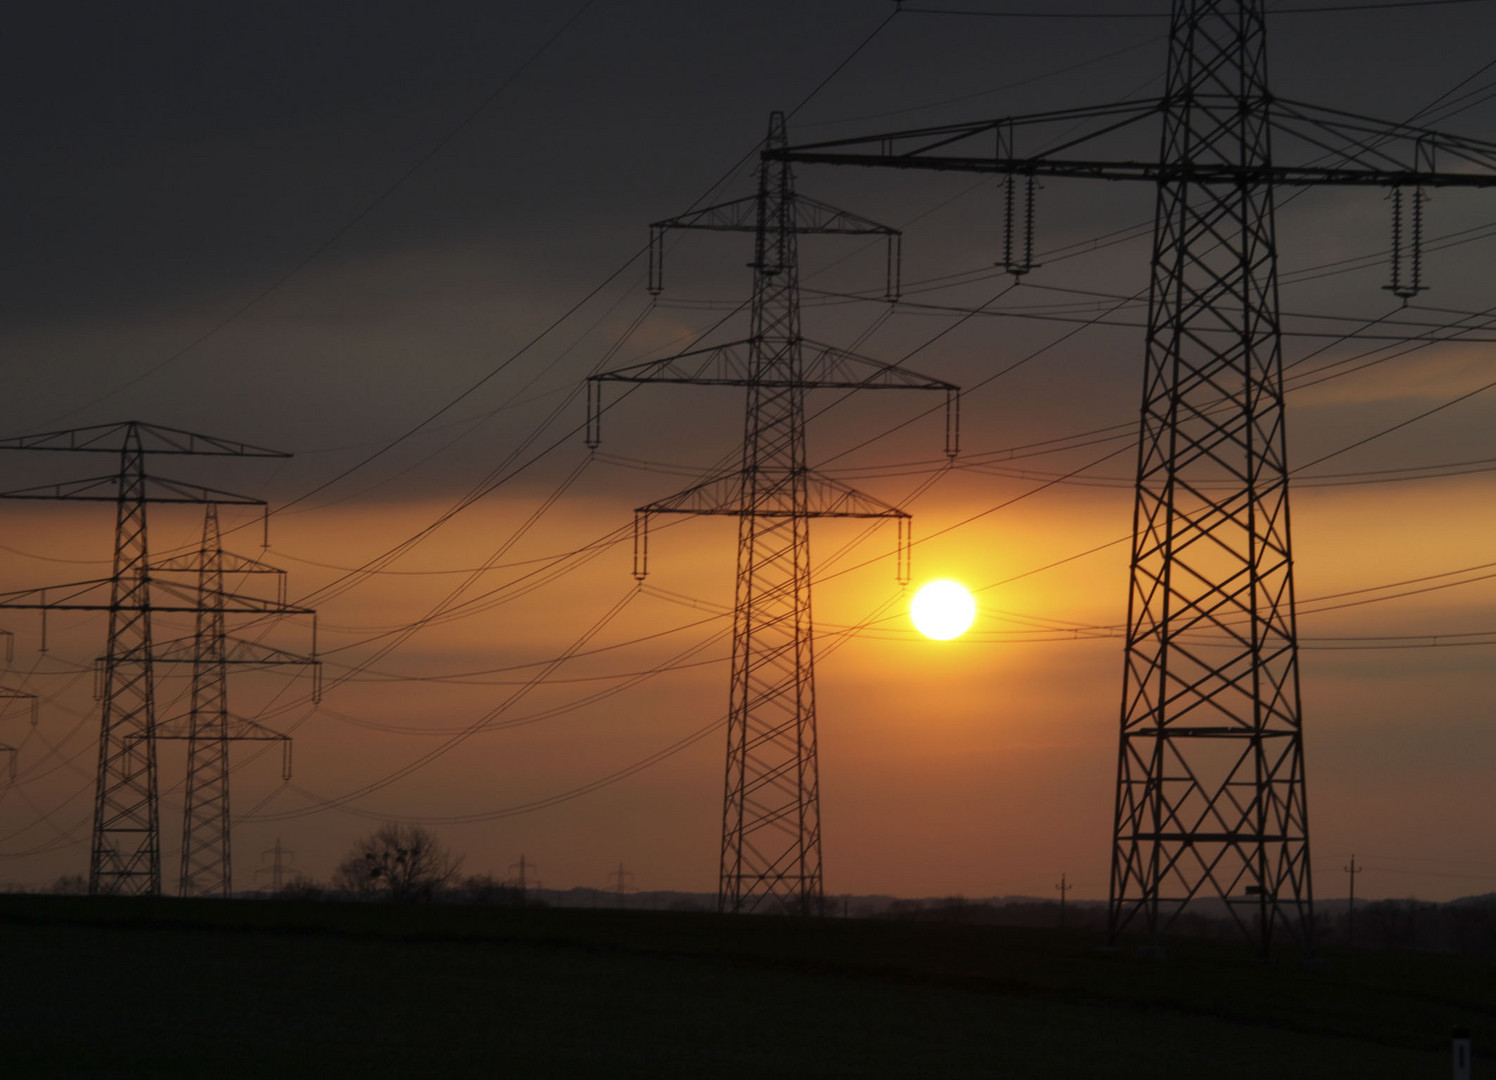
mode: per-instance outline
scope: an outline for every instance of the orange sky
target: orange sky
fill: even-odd
[[[543,686],[524,685],[632,592],[630,514],[734,456],[744,423],[737,391],[649,387],[629,397],[612,388],[600,454],[508,551],[500,549],[585,456],[581,386],[589,372],[743,336],[749,238],[694,234],[669,249],[665,293],[652,303],[644,288],[646,225],[704,198],[745,195],[769,109],[793,110],[792,141],[1132,99],[1159,91],[1166,19],[956,19],[901,10],[885,31],[859,0],[764,1],[746,21],[731,6],[593,5],[563,32],[554,9],[443,0],[425,16],[367,3],[311,22],[262,5],[228,6],[194,21],[100,4],[84,37],[52,8],[27,8],[15,85],[0,349],[10,365],[0,436],[132,418],[295,451],[289,462],[152,462],[162,473],[266,497],[276,509],[268,558],[289,570],[291,598],[315,596],[327,694],[319,711],[305,701],[310,682],[283,671],[238,677],[232,707],[295,735],[295,786],[281,787],[278,754],[235,747],[235,883],[247,888],[278,837],[306,872],[324,879],[355,838],[387,817],[430,821],[476,872],[504,876],[523,853],[548,887],[601,886],[622,859],[640,889],[715,889],[724,736],[715,730],[639,773],[529,813],[506,812],[593,785],[706,729],[725,712],[735,530],[726,519],[656,523],[648,582]],[[904,304],[881,302],[883,249],[825,237],[801,247],[806,335],[965,385],[961,464],[913,502],[916,581],[951,576],[979,590],[979,619],[967,638],[941,645],[916,636],[899,611],[891,529],[821,521],[813,532],[826,890],[830,893],[1050,895],[1063,872],[1083,899],[1106,894],[1131,499],[1143,311],[1153,194],[1147,187],[1048,181],[1038,195],[1039,268],[1016,287],[992,270],[1001,250],[1001,194],[991,179],[804,168],[798,190],[904,228]],[[1282,194],[1277,215],[1287,364],[1306,753],[1317,893],[1342,896],[1350,853],[1365,867],[1358,895],[1446,898],[1496,889],[1492,639],[1448,637],[1496,629],[1484,570],[1492,545],[1490,339],[1408,350],[1407,339],[1492,307],[1489,193],[1440,191],[1426,206],[1428,292],[1404,308],[1385,290],[1389,206],[1379,190]],[[1272,15],[1275,93],[1397,119],[1442,101],[1452,130],[1496,134],[1496,98],[1483,97],[1493,18],[1487,5]],[[16,681],[44,695],[34,728],[23,704],[0,713],[0,741],[17,747],[18,783],[0,789],[0,880],[38,886],[86,868],[98,719],[90,668],[105,642],[102,615],[55,614],[42,657],[35,614],[10,612]],[[895,393],[813,397],[809,458],[883,500],[903,505],[942,463],[940,402]],[[0,505],[0,590],[107,574],[111,509]],[[383,572],[327,596],[323,587],[427,526],[471,489],[535,459]],[[7,488],[110,471],[105,457],[7,455]],[[163,748],[163,838],[172,882],[180,827],[182,746]],[[487,716],[490,726],[342,809],[297,813],[380,781]],[[419,622],[490,558],[456,612],[376,657],[386,631]],[[196,543],[195,510],[152,509],[154,551]],[[254,515],[225,510],[226,547],[259,555]],[[1400,480],[1387,470],[1475,461],[1468,476]],[[522,576],[616,530],[620,541],[532,580]],[[1344,448],[1467,393],[1473,396],[1361,447]],[[266,640],[306,649],[308,628],[289,622]],[[1030,444],[1121,426],[1064,450]]]
[[[951,576],[979,590],[979,620],[963,640],[934,643],[912,631],[893,574],[893,529],[881,526],[837,562],[833,555],[864,532],[857,523],[818,523],[812,546],[823,580],[814,597],[821,652],[817,675],[827,890],[847,893],[1044,894],[1063,871],[1085,898],[1104,896],[1115,741],[1125,544],[1028,576],[1019,575],[1126,534],[1131,495],[1124,489],[1060,488],[916,546],[915,581]],[[622,858],[643,888],[712,890],[715,873],[723,745],[718,731],[638,775],[552,808],[465,825],[439,819],[502,811],[587,785],[696,731],[723,715],[734,534],[730,521],[695,519],[655,533],[647,586],[575,658],[491,719],[521,725],[475,734],[420,770],[339,810],[236,826],[236,880],[248,886],[264,849],[280,838],[308,873],[324,877],[354,837],[385,816],[430,820],[476,871],[503,875],[522,852],[550,886],[595,885]],[[1336,635],[1447,633],[1486,629],[1491,587],[1476,585],[1302,618],[1304,702],[1314,843],[1322,896],[1339,892],[1335,861],[1355,850],[1369,867],[1363,895],[1453,896],[1475,889],[1493,853],[1483,830],[1441,827],[1488,811],[1487,647],[1344,652],[1319,647]],[[318,797],[335,797],[393,772],[513,696],[536,667],[493,672],[558,656],[633,587],[627,541],[532,595],[419,633],[350,682],[347,664],[371,651],[353,643],[427,614],[464,567],[478,566],[534,500],[497,500],[465,514],[388,574],[318,606],[327,691],[322,712],[301,704],[311,684],[279,673],[235,677],[234,711],[293,705],[267,725],[295,732],[295,786]],[[1481,481],[1303,490],[1295,503],[1299,593],[1305,600],[1480,562],[1493,513],[1476,499]],[[36,730],[13,708],[0,737],[21,747],[27,802],[7,801],[27,829],[7,841],[11,848],[86,837],[96,720],[86,678],[47,677],[32,684],[63,689]],[[316,562],[353,566],[437,515],[440,502],[334,508],[276,519],[268,559],[290,570],[294,597],[335,576]],[[581,495],[558,506],[503,561],[516,564],[576,546],[628,521],[630,508],[676,478],[642,474],[608,482],[629,492]],[[9,546],[59,559],[100,559],[110,536],[108,508],[27,511]],[[958,473],[914,505],[916,538],[952,525],[1023,483]],[[295,811],[308,805],[300,790],[279,788],[279,757],[236,746],[235,810]],[[47,671],[99,652],[101,616],[53,615]],[[12,863],[13,879],[38,885],[80,866],[86,849],[77,843]],[[178,846],[182,749],[163,749],[163,839],[169,852]],[[102,568],[16,559],[9,583],[100,574]],[[192,510],[158,510],[152,525],[158,549],[191,540]],[[620,681],[564,681],[641,673],[666,662],[687,663],[577,708],[574,703]],[[16,614],[18,670],[37,664],[37,616]],[[290,649],[308,648],[307,630],[290,623],[268,638]],[[258,527],[238,531],[227,546],[257,554]],[[36,751],[65,729],[64,766]],[[1459,528],[1428,529],[1426,521],[1469,507]],[[516,577],[511,567],[484,575],[491,587]],[[381,674],[471,682],[375,681]],[[890,600],[884,619],[845,636]],[[180,691],[181,678],[162,683],[164,701]],[[33,812],[72,798],[44,821]],[[1042,627],[1093,627],[1074,636]]]

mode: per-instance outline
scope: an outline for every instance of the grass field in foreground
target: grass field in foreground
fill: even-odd
[[[0,945],[5,961],[0,1030],[6,1074],[79,1076],[468,1075],[669,1077],[673,1076],[1234,1077],[1447,1077],[1451,1026],[1468,1026],[1480,1059],[1496,1050],[1496,963],[1455,956],[1334,952],[1307,966],[1291,955],[1259,963],[1244,944],[1180,940],[1162,961],[1109,950],[1088,933],[856,920],[796,920],[680,913],[0,896]]]

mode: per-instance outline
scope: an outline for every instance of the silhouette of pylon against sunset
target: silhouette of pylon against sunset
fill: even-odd
[[[155,673],[158,654],[153,642],[153,613],[200,613],[202,598],[194,592],[154,578],[149,555],[147,508],[151,503],[265,506],[263,500],[186,482],[147,476],[147,455],[289,457],[285,453],[169,428],[132,421],[0,440],[0,450],[115,454],[120,462],[116,474],[0,492],[0,499],[107,502],[116,504],[113,570],[111,577],[0,594],[0,608],[108,612],[108,638],[100,669],[101,728],[89,872],[90,895],[159,895],[161,886]],[[282,614],[283,604],[222,594],[224,613]]]
[[[293,607],[285,602],[284,571],[254,559],[223,551],[216,503],[207,504],[200,549],[152,565],[155,572],[195,572],[198,580],[194,635],[156,647],[153,662],[190,664],[192,671],[188,713],[163,719],[158,725],[156,738],[188,741],[179,892],[183,897],[232,895],[229,743],[236,741],[279,741],[282,745],[282,780],[291,777],[291,739],[252,720],[231,714],[228,707],[228,672],[230,665],[263,668],[286,665],[312,667],[314,703],[320,698],[320,662],[312,655],[294,654],[251,639],[229,636],[225,625],[230,594],[224,588],[224,574],[274,574],[278,582],[277,599],[255,612],[257,623],[279,615],[315,615],[311,609]]]
[[[625,906],[627,892],[634,891],[629,882],[636,876],[631,872],[626,870],[621,861],[616,870],[610,871],[606,878],[613,883],[613,890],[615,894],[615,902],[619,908]]]
[[[1312,947],[1312,902],[1289,517],[1274,209],[1275,187],[1337,185],[1391,188],[1393,218],[1390,292],[1404,300],[1421,290],[1421,208],[1424,188],[1496,186],[1496,145],[1275,98],[1268,94],[1263,0],[1176,0],[1172,7],[1166,90],[1161,99],[842,139],[769,153],[784,161],[991,173],[1008,177],[1008,262],[1013,256],[1011,195],[1018,180],[1043,177],[1146,181],[1157,187],[1110,886],[1110,934],[1141,927],[1155,941],[1192,900],[1214,896],[1265,953],[1280,928]],[[1108,160],[1076,150],[1156,119],[1163,127],[1155,160]],[[1308,165],[1275,165],[1274,134],[1311,155]],[[1015,146],[1018,136],[1054,147],[1042,156],[1021,156]],[[1403,232],[1403,193],[1412,198],[1412,234]]]
[[[510,872],[517,871],[510,880],[517,891],[520,905],[524,906],[527,901],[527,894],[530,888],[539,888],[538,883],[532,886],[530,875],[539,868],[532,862],[528,862],[523,852],[518,863],[509,865]]]
[[[764,905],[797,913],[819,913],[823,897],[808,523],[817,517],[893,519],[898,523],[898,575],[907,581],[908,514],[807,468],[805,433],[805,393],[817,388],[937,390],[947,394],[947,452],[956,453],[956,386],[805,339],[801,335],[797,242],[802,234],[884,236],[888,246],[888,298],[897,298],[899,232],[889,227],[795,194],[790,166],[764,160],[756,194],[655,223],[651,228],[650,290],[660,292],[665,233],[677,229],[748,232],[755,236],[750,338],[597,375],[589,380],[589,445],[597,446],[603,383],[618,382],[729,386],[746,388],[745,433],[740,467],[636,510],[635,574],[641,581],[647,572],[649,518],[661,514],[728,515],[739,522],[718,905],[723,912],[749,912]],[[770,118],[767,148],[786,146],[784,116],[776,112]]]
[[[273,893],[278,894],[282,891],[285,885],[285,875],[286,863],[285,856],[290,855],[294,856],[295,852],[284,848],[281,839],[277,837],[273,847],[262,851],[261,856],[263,860],[266,855],[272,856],[272,862],[269,867],[261,866],[254,871],[256,876],[268,873],[271,877],[271,888]]]
[[[30,719],[33,727],[36,723],[38,714],[38,701],[36,695],[16,687],[0,685],[0,703],[10,701],[21,700],[30,701]],[[18,750],[7,743],[0,743],[0,752],[8,757],[7,776],[11,782],[16,779]],[[14,635],[12,631],[0,631],[5,639],[5,660],[7,671],[14,660]]]

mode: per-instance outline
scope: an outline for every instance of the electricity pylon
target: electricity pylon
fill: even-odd
[[[844,139],[769,153],[785,161],[995,173],[1004,176],[1139,180],[1157,185],[1126,641],[1110,896],[1111,934],[1140,924],[1155,941],[1190,902],[1213,894],[1266,953],[1279,927],[1312,944],[1312,903],[1290,536],[1274,207],[1276,186],[1382,186],[1394,191],[1393,292],[1403,298],[1419,290],[1420,204],[1424,187],[1496,187],[1496,145],[1402,124],[1386,124],[1273,97],[1268,93],[1263,0],[1174,0],[1164,98]],[[1156,117],[1163,124],[1157,159],[1106,160],[1074,151]],[[1014,148],[1019,134],[1052,132],[1066,126],[1049,155],[1023,157]],[[1276,164],[1272,136],[1294,140],[1312,155],[1305,165]],[[1411,241],[1401,231],[1402,192],[1411,191],[1415,213]]]
[[[509,870],[518,872],[510,879],[514,888],[517,889],[520,906],[526,905],[527,891],[531,887],[529,874],[537,869],[535,864],[528,862],[523,853],[518,863],[510,865]]]
[[[281,574],[277,600],[254,613],[260,618],[278,615],[315,615],[314,611],[285,604],[283,571],[253,559],[223,551],[216,504],[207,504],[200,550],[154,564],[156,572],[195,571],[198,577],[195,635],[159,646],[153,657],[154,663],[175,662],[192,664],[190,706],[187,715],[163,719],[157,726],[157,739],[186,739],[188,746],[179,896],[228,896],[232,894],[229,762],[230,741],[279,741],[282,745],[282,778],[290,779],[290,737],[228,711],[228,669],[231,664],[264,667],[288,665],[313,667],[313,700],[320,698],[320,663],[315,658],[315,621],[311,656],[290,653],[256,641],[230,637],[226,630],[227,593],[224,586],[224,574]]]
[[[737,516],[739,525],[724,802],[718,902],[720,911],[748,912],[767,902],[797,913],[818,913],[823,897],[808,523],[813,517],[886,518],[899,522],[899,573],[905,579],[908,514],[808,469],[805,440],[805,393],[814,388],[939,390],[947,395],[947,450],[955,454],[955,385],[806,340],[801,336],[797,243],[801,234],[873,235],[888,239],[889,297],[896,298],[898,231],[796,194],[789,165],[765,161],[759,172],[758,194],[655,223],[651,235],[651,291],[660,291],[664,233],[674,229],[750,232],[756,239],[749,339],[604,373],[589,380],[589,443],[597,445],[601,385],[606,382],[671,383],[743,387],[748,395],[741,466],[636,511],[636,578],[646,574],[649,518],[660,513]],[[767,148],[786,146],[784,116],[771,115]]]
[[[17,688],[0,685],[0,702],[16,700],[25,700],[30,702],[30,713],[32,725],[36,725],[38,704],[36,695]],[[9,744],[0,743],[0,753],[8,755],[8,768],[7,773],[9,780],[14,781],[16,777],[18,750]],[[6,630],[0,632],[5,638],[5,662],[7,671],[14,659],[14,633]]]
[[[608,873],[607,878],[614,883],[614,888],[617,906],[624,907],[626,902],[626,894],[634,889],[628,883],[636,876],[631,872],[627,871],[621,861],[617,869]]]
[[[271,877],[271,885],[272,893],[278,895],[284,889],[285,855],[295,855],[295,851],[284,849],[278,836],[273,847],[262,851],[262,861],[265,855],[273,855],[272,866],[256,868],[255,875],[269,873]]]
[[[89,874],[89,894],[159,895],[161,888],[156,742],[157,735],[152,614],[164,612],[198,613],[201,603],[168,587],[165,601],[155,599],[148,551],[147,508],[150,503],[264,505],[263,501],[198,485],[146,475],[147,454],[250,457],[287,457],[284,453],[179,430],[132,421],[0,440],[0,449],[118,454],[118,473],[4,492],[0,498],[108,502],[116,504],[113,573],[109,578],[0,594],[0,608],[108,611],[108,640],[102,666],[100,743]],[[254,598],[234,597],[224,610],[266,614],[271,608]]]

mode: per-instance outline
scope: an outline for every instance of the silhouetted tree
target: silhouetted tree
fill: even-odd
[[[501,882],[489,875],[485,874],[466,877],[454,886],[451,898],[462,903],[511,907],[518,907],[535,905],[533,898],[528,899],[518,887]]]
[[[55,895],[86,895],[88,891],[88,880],[86,876],[78,874],[62,875],[49,887],[41,891]]]
[[[324,888],[316,882],[309,878],[301,875],[297,875],[285,883],[280,890],[273,893],[274,898],[280,900],[303,901],[315,901],[323,899]]]
[[[391,822],[384,825],[358,843],[336,870],[333,879],[334,887],[359,896],[399,902],[427,901],[449,887],[457,878],[461,863],[428,829]]]

